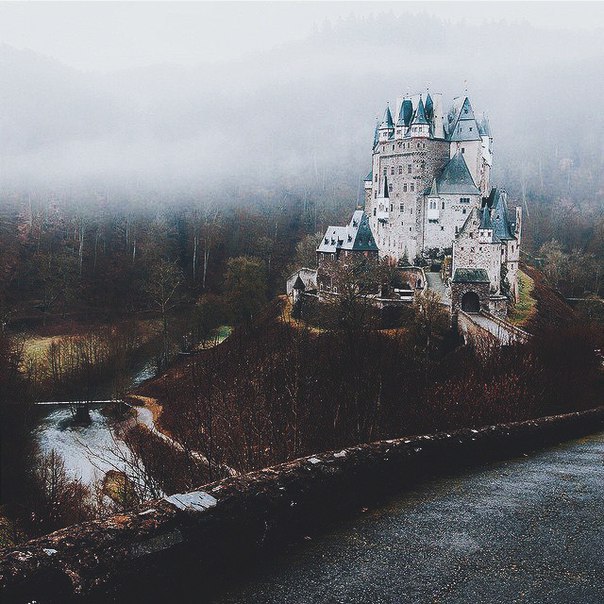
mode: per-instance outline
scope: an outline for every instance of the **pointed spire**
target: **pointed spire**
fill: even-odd
[[[412,123],[415,125],[428,125],[428,121],[426,119],[424,104],[422,99],[420,95],[420,98],[416,112],[415,118]]]
[[[493,226],[491,220],[490,209],[486,206],[481,210],[482,214],[479,228],[486,230],[492,230]]]
[[[432,98],[429,92],[428,91],[425,106],[425,111],[427,119],[430,121],[433,119],[434,111],[434,106]]]
[[[383,120],[380,126],[382,128],[394,129],[394,124],[392,116],[390,109],[389,104],[388,104],[385,111]]]
[[[376,117],[376,122],[374,134],[373,148],[375,149],[379,141],[379,122],[377,118]]]
[[[409,98],[405,98],[402,103],[400,108],[398,121],[397,125],[402,126],[408,127],[411,122],[413,111],[412,103]]]
[[[433,179],[430,190],[428,196],[433,197],[437,197],[438,195],[438,189],[437,187],[436,178],[433,178]]]

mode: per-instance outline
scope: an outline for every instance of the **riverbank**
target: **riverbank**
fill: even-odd
[[[259,556],[268,554],[281,545],[359,508],[371,505],[430,476],[513,456],[604,429],[604,406],[592,410],[516,423],[377,442],[307,457],[239,477],[225,479],[205,486],[203,490],[168,497],[108,519],[67,528],[0,554],[0,584],[6,602],[23,604],[34,599],[42,604],[76,601],[125,601],[135,597],[150,602],[162,602],[162,585],[188,585],[193,592],[202,584],[205,591],[220,578],[226,580]]]

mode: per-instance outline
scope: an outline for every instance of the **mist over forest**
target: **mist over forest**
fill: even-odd
[[[177,200],[181,194],[200,196],[217,195],[223,204],[254,189],[339,191],[356,204],[360,181],[369,170],[375,118],[401,94],[429,89],[443,93],[446,105],[466,87],[476,110],[488,113],[495,141],[494,184],[505,187],[513,196],[567,197],[578,203],[601,206],[603,197],[604,116],[598,109],[604,88],[601,30],[567,31],[540,29],[533,25],[496,22],[481,25],[453,23],[423,14],[398,15],[383,13],[370,18],[356,17],[323,23],[308,37],[238,59],[188,66],[168,64],[108,72],[80,71],[51,58],[4,44],[0,48],[0,180],[5,195],[36,191],[161,191]]]

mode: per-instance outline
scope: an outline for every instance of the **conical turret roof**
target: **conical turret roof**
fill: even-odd
[[[380,126],[380,128],[386,128],[390,129],[394,128],[394,124],[392,116],[389,105],[388,104],[384,113],[384,117]]]
[[[415,125],[428,125],[428,121],[427,121],[425,113],[425,109],[423,101],[420,97],[416,112],[415,117],[412,123]]]
[[[383,197],[384,198],[389,198],[389,189],[388,184],[387,177],[385,174],[384,178]]]
[[[430,94],[428,92],[426,99],[425,108],[426,118],[430,121],[432,120],[434,113],[434,106],[432,98]]]

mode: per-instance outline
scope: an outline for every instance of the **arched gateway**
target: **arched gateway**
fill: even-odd
[[[489,297],[490,283],[487,271],[483,269],[473,268],[456,268],[453,278],[451,290],[452,296],[452,311],[455,315],[459,310],[470,313],[477,313],[483,310],[488,310],[489,306]]]
[[[464,293],[461,300],[461,309],[466,312],[471,313],[478,313],[480,310],[480,301],[479,297],[477,293],[473,291],[469,291]]]

